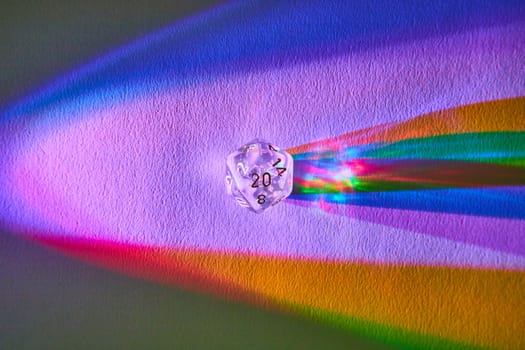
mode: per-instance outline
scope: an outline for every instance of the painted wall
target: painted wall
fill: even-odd
[[[525,346],[520,330],[524,329],[525,255],[525,82],[525,7],[519,2],[444,2],[360,3],[307,1],[300,4],[257,2],[226,4],[145,36],[61,77],[35,93],[2,108],[0,196],[1,224],[6,231],[107,269],[249,305],[274,317],[291,313],[318,322],[322,333],[338,329],[342,342],[371,341],[370,346],[433,348],[493,347],[518,349]],[[296,167],[293,196],[259,216],[244,210],[224,193],[225,156],[254,137],[263,137],[288,150],[294,156]]]

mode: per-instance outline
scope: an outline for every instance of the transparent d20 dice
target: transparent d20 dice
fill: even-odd
[[[227,157],[226,182],[227,193],[234,197],[239,205],[257,213],[260,213],[277,204],[291,194],[293,185],[293,159],[291,155],[273,144],[263,140],[256,139],[244,145]]]

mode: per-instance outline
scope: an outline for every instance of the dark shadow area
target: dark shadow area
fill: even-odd
[[[66,1],[56,0],[30,1],[8,1],[0,3],[0,85],[0,106],[13,102],[19,97],[26,95],[45,83],[124,44],[165,26],[222,4],[225,0],[196,0],[192,1],[176,0],[131,1],[121,0]]]

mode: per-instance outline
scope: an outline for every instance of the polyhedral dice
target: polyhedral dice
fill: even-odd
[[[238,150],[227,157],[226,182],[227,193],[234,197],[238,204],[256,213],[260,213],[277,204],[291,194],[293,185],[293,159],[291,155],[268,142],[258,139],[256,139],[238,148]]]

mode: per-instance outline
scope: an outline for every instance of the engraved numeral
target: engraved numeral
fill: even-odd
[[[270,173],[266,172],[265,172],[262,177],[262,183],[264,187],[267,187],[271,185],[271,177]]]
[[[257,183],[259,179],[260,178],[258,174],[254,173],[251,176],[254,181],[251,186],[253,188],[257,188],[259,187]]]
[[[265,202],[266,196],[262,194],[261,194],[257,196],[257,200],[258,198],[257,203],[260,204],[264,204]]]
[[[286,170],[286,168],[284,167],[277,167],[278,176],[282,176],[282,175]],[[271,165],[274,167],[276,167],[276,165],[277,165],[281,162],[281,158],[277,158],[277,161]]]
[[[271,176],[271,174],[267,172],[265,172],[262,176],[262,183],[264,187],[266,187],[270,186],[272,181]],[[257,188],[259,187],[258,183],[261,178],[258,174],[254,173],[251,175],[252,177],[253,182],[251,186],[253,188]]]

